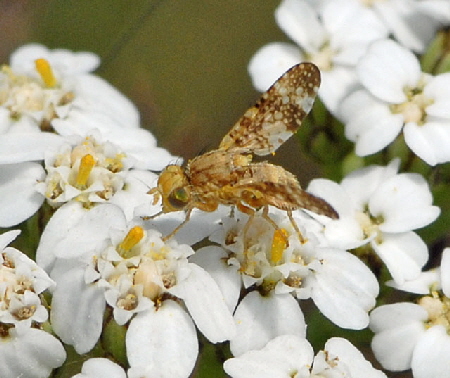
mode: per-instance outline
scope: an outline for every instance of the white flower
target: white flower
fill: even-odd
[[[44,171],[41,165],[33,162],[25,162],[0,165],[0,173],[2,177],[0,184],[0,192],[5,211],[0,214],[0,227],[10,227],[24,221],[36,212],[45,200],[55,208],[67,202],[74,201],[83,203],[87,206],[91,206],[96,203],[109,202],[116,204],[123,208],[129,220],[134,217],[135,207],[145,203],[151,203],[152,199],[147,193],[158,176],[150,172],[136,169],[137,160],[110,142],[103,141],[100,135],[84,137],[72,135],[71,137],[61,138],[58,146],[54,148],[49,147],[46,152]],[[155,156],[155,165],[164,164],[166,159],[160,160]],[[2,152],[7,155],[7,150]]]
[[[3,378],[16,378],[20,377],[35,378],[45,378],[49,377],[53,369],[61,366],[66,358],[66,353],[63,346],[59,340],[48,333],[39,329],[29,328],[24,332],[19,333],[14,329],[9,329],[9,337],[1,339],[0,346],[0,376]]]
[[[385,374],[375,369],[351,343],[341,338],[332,338],[327,341],[323,350],[314,355],[313,349],[306,339],[292,335],[284,335],[271,340],[262,349],[248,352],[239,357],[227,360],[224,364],[224,371],[233,378],[273,378],[296,377],[306,378],[323,377],[362,378],[386,378]]]
[[[186,259],[195,252],[187,245],[180,245],[172,240],[164,242],[158,232],[151,230],[145,231],[139,225],[129,229],[123,214],[111,214],[118,211],[113,205],[101,205],[90,210],[72,209],[78,212],[70,218],[79,218],[70,229],[69,236],[63,237],[56,229],[57,224],[66,230],[67,223],[51,220],[48,225],[54,230],[51,237],[46,228],[37,255],[37,260],[47,268],[57,284],[53,294],[51,317],[52,325],[57,335],[66,343],[73,345],[78,353],[85,353],[95,345],[102,331],[103,314],[107,303],[112,307],[115,321],[120,324],[129,323],[126,339],[128,360],[132,368],[150,370],[156,375],[172,366],[174,377],[187,377],[193,369],[198,353],[198,344],[195,326],[213,343],[222,342],[234,336],[235,328],[232,316],[217,285],[207,272]],[[104,219],[113,219],[115,224],[107,223]]]
[[[360,6],[369,9],[377,17],[381,20],[389,32],[401,44],[407,48],[419,53],[423,52],[439,26],[438,20],[432,14],[428,15],[420,5],[421,0],[351,0],[349,1],[360,3]]]
[[[53,121],[58,120],[60,131],[66,125],[70,126],[72,122],[72,116],[81,114],[90,120],[86,125],[78,124],[79,128],[87,127],[91,129],[90,122],[103,126],[104,132],[108,130],[108,123],[119,124],[127,128],[135,128],[139,126],[139,115],[133,104],[105,81],[89,73],[99,65],[99,58],[91,53],[75,53],[65,50],[57,50],[51,51],[40,45],[32,44],[21,47],[12,55],[10,65],[4,67],[0,76],[0,133],[33,133],[52,130],[54,126]]]
[[[426,182],[421,175],[410,173],[397,174],[399,160],[394,160],[387,167],[371,166],[353,172],[346,177],[340,185],[331,181],[323,179],[313,180],[309,185],[308,190],[326,200],[336,209],[340,216],[339,220],[331,221],[326,225],[325,235],[331,244],[341,248],[358,248],[370,242],[371,246],[385,264],[397,284],[401,284],[406,280],[411,280],[417,277],[428,258],[428,248],[418,235],[411,230],[423,227],[434,221],[440,213],[440,209],[432,204],[432,195]]]
[[[354,92],[345,99],[341,107],[341,116],[345,120],[347,137],[356,143],[356,154],[363,156],[375,153],[387,146],[403,131],[405,141],[414,153],[429,164],[434,165],[450,161],[450,151],[447,147],[450,143],[450,109],[449,105],[450,87],[450,73],[433,76],[421,72],[417,58],[407,49],[390,40],[381,40],[372,44],[367,53],[357,64],[357,72],[363,88]]]
[[[0,213],[0,227],[4,228],[11,227],[18,224],[31,217],[41,206],[45,199],[36,189],[36,183],[43,180],[45,176],[45,172],[41,165],[33,162],[25,162],[14,164],[0,165],[0,205],[2,209]]]
[[[33,323],[42,323],[46,321],[48,316],[46,308],[42,304],[38,295],[44,291],[54,286],[54,283],[40,267],[32,260],[15,248],[7,247],[2,247],[2,252],[0,256],[0,322],[3,323],[13,324],[19,331],[30,328]],[[10,231],[0,236],[0,244],[6,245],[17,236],[18,232],[14,231]]]
[[[437,281],[429,280],[429,289],[430,295],[420,298],[416,304],[408,303],[402,303],[380,306],[371,313],[371,320],[370,327],[376,333],[371,343],[376,357],[387,370],[397,371],[412,369],[415,378],[444,378],[450,376],[450,364],[447,357],[450,352],[450,337],[448,333],[450,329],[448,315],[450,308],[450,301],[449,297],[450,291],[450,248],[446,248],[443,253],[440,270],[432,272]],[[405,285],[402,289],[408,289]],[[442,287],[442,292],[438,290]]]
[[[0,74],[0,134],[3,134],[0,143],[0,163],[7,164],[43,159],[45,151],[61,143],[53,131],[62,136],[75,135],[85,137],[90,136],[94,130],[100,133],[104,140],[112,142],[119,146],[129,155],[136,159],[136,165],[141,168],[159,170],[166,166],[173,157],[165,150],[156,146],[156,141],[152,134],[146,130],[139,128],[139,115],[134,105],[107,82],[89,73],[93,69],[98,65],[98,57],[90,53],[73,53],[66,50],[51,51],[40,45],[32,44],[19,49],[11,56],[11,66],[5,66]]]
[[[0,234],[0,327],[1,331],[0,342],[0,377],[5,378],[14,378],[25,376],[32,378],[47,378],[53,369],[62,365],[67,356],[62,345],[56,338],[39,328],[47,319],[48,315],[47,310],[43,305],[39,296],[46,290],[54,286],[54,283],[42,269],[33,261],[16,249],[7,246],[21,231],[11,231]]]
[[[319,6],[305,0],[284,0],[277,9],[275,14],[278,25],[299,47],[284,43],[272,43],[260,49],[254,56],[249,64],[249,71],[255,87],[260,91],[264,91],[290,67],[304,60],[312,61],[320,68],[322,76],[322,82],[319,92],[319,96],[331,112],[336,112],[338,106],[341,101],[357,84],[354,68],[358,60],[365,52],[370,42],[387,36],[387,31],[381,22],[367,9],[347,0],[340,0],[326,1]]]
[[[238,356],[249,350],[261,348],[272,338],[285,334],[293,334],[301,337],[305,337],[305,326],[303,314],[296,299],[312,298],[322,313],[338,325],[345,328],[360,329],[366,327],[368,323],[367,311],[373,307],[378,290],[378,284],[374,276],[364,264],[348,252],[327,246],[321,234],[321,225],[300,212],[295,212],[294,216],[306,241],[301,243],[285,212],[270,208],[270,218],[281,228],[274,232],[273,225],[257,214],[247,227],[248,217],[236,211],[234,219],[227,217],[223,219],[223,230],[212,235],[211,240],[222,246],[208,246],[200,249],[189,259],[209,271],[222,290],[229,309],[233,311],[238,334],[231,341],[230,347],[233,355]],[[243,298],[239,298],[243,289]]]

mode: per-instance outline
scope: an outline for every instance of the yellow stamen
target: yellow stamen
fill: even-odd
[[[271,253],[270,258],[272,263],[276,264],[281,261],[283,254],[284,250],[287,248],[288,244],[288,234],[286,230],[284,229],[276,229],[274,233],[271,250]]]
[[[126,252],[130,250],[137,244],[141,241],[140,240],[144,237],[144,232],[143,228],[139,226],[134,226],[128,233],[124,239],[119,245],[118,249],[122,252]]]
[[[81,159],[80,165],[77,177],[76,178],[76,186],[77,188],[81,188],[85,187],[89,178],[91,172],[95,164],[95,161],[92,155],[88,154],[85,154]]]
[[[37,71],[41,77],[46,87],[52,88],[56,86],[57,82],[57,81],[53,73],[53,71],[49,63],[46,59],[41,58],[35,60],[35,66]]]

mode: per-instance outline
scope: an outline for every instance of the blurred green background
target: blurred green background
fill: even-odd
[[[279,0],[212,1],[200,0],[161,0],[155,1],[131,0],[50,1],[0,0],[1,63],[7,63],[10,53],[23,44],[37,41],[51,48],[65,48],[77,51],[93,51],[101,57],[103,63],[97,73],[114,85],[135,103],[141,114],[142,125],[154,133],[160,145],[174,154],[189,158],[216,147],[223,136],[236,121],[260,96],[253,88],[247,70],[248,62],[258,48],[271,41],[289,41],[275,23],[274,12]],[[283,166],[298,176],[303,186],[313,177],[318,175],[315,165],[300,154],[298,140],[292,137],[269,161]]]

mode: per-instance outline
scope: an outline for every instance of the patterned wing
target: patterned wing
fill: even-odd
[[[320,71],[313,63],[301,63],[292,67],[271,86],[262,96],[255,106],[250,108],[222,140],[219,149],[244,148],[260,156],[272,153],[292,135],[297,131],[302,121],[311,109],[320,85]]]
[[[233,186],[235,193],[239,193],[239,198],[251,206],[257,208],[267,205],[271,205],[283,210],[287,210],[306,209],[320,215],[324,215],[334,219],[340,218],[332,206],[324,200],[309,193],[303,190],[295,176],[281,167],[265,162],[251,164],[241,168],[242,172],[242,176],[238,182]]]

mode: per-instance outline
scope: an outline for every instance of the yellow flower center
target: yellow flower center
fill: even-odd
[[[426,325],[428,328],[437,325],[443,325],[446,329],[448,334],[450,334],[450,299],[444,296],[439,297],[438,293],[434,292],[431,296],[422,297],[418,303],[421,306],[427,311],[428,315],[428,319]]]
[[[400,104],[392,104],[390,107],[391,112],[394,114],[402,114],[404,117],[404,123],[413,122],[422,125],[425,123],[427,114],[425,109],[434,102],[433,99],[428,98],[423,94],[423,90],[425,85],[425,78],[423,77],[417,86],[413,88],[406,87],[404,90],[407,99],[408,100]]]

